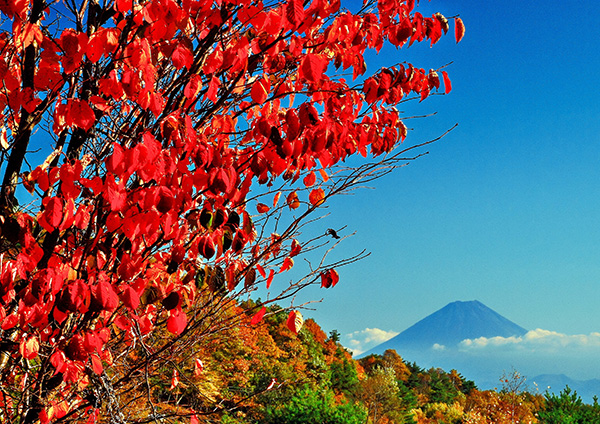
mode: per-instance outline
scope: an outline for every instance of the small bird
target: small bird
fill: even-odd
[[[334,229],[329,228],[326,232],[327,235],[331,235],[334,239],[340,239],[340,235],[339,237],[337,233]]]

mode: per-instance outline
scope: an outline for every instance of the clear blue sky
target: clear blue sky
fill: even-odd
[[[453,93],[406,105],[407,114],[437,112],[437,116],[408,123],[414,129],[405,143],[416,143],[432,139],[457,122],[459,128],[429,148],[430,154],[374,184],[374,189],[332,201],[324,227],[346,225],[358,234],[346,242],[338,253],[349,254],[366,248],[372,256],[340,270],[341,282],[332,290],[314,290],[304,295],[325,300],[305,315],[315,317],[327,332],[336,328],[342,335],[367,328],[400,331],[452,301],[476,299],[527,329],[542,328],[572,335],[600,331],[600,91],[597,74],[600,67],[600,41],[596,21],[598,1],[497,2],[434,0],[422,1],[418,9],[426,16],[438,11],[447,16],[460,15],[466,26],[465,38],[458,46],[450,33],[431,49],[427,44],[397,51],[393,48],[369,59],[368,70],[405,60],[427,69],[455,62],[447,69],[453,84]]]

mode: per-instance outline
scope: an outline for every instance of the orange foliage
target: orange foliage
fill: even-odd
[[[536,406],[532,401],[531,395],[526,394],[504,393],[500,393],[493,391],[483,391],[473,390],[467,398],[465,408],[465,424],[510,424],[514,423],[531,424],[539,422],[535,416]]]

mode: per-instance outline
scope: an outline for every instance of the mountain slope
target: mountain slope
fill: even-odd
[[[393,338],[373,348],[361,356],[376,353],[380,354],[389,349],[394,349],[399,352],[410,350],[429,350],[438,344],[437,348],[454,347],[464,339],[474,339],[480,337],[492,337],[499,336],[506,337],[523,335],[528,331],[507,319],[478,301],[459,301],[453,302],[423,319]]]

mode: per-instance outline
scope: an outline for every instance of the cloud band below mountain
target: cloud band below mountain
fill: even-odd
[[[536,352],[544,352],[553,353],[569,351],[571,353],[576,352],[587,353],[600,351],[600,332],[594,332],[587,335],[569,335],[553,331],[537,329],[528,332],[522,336],[481,338],[463,340],[459,345],[460,350],[474,353],[478,351],[487,351],[491,349],[498,350],[514,350]]]

